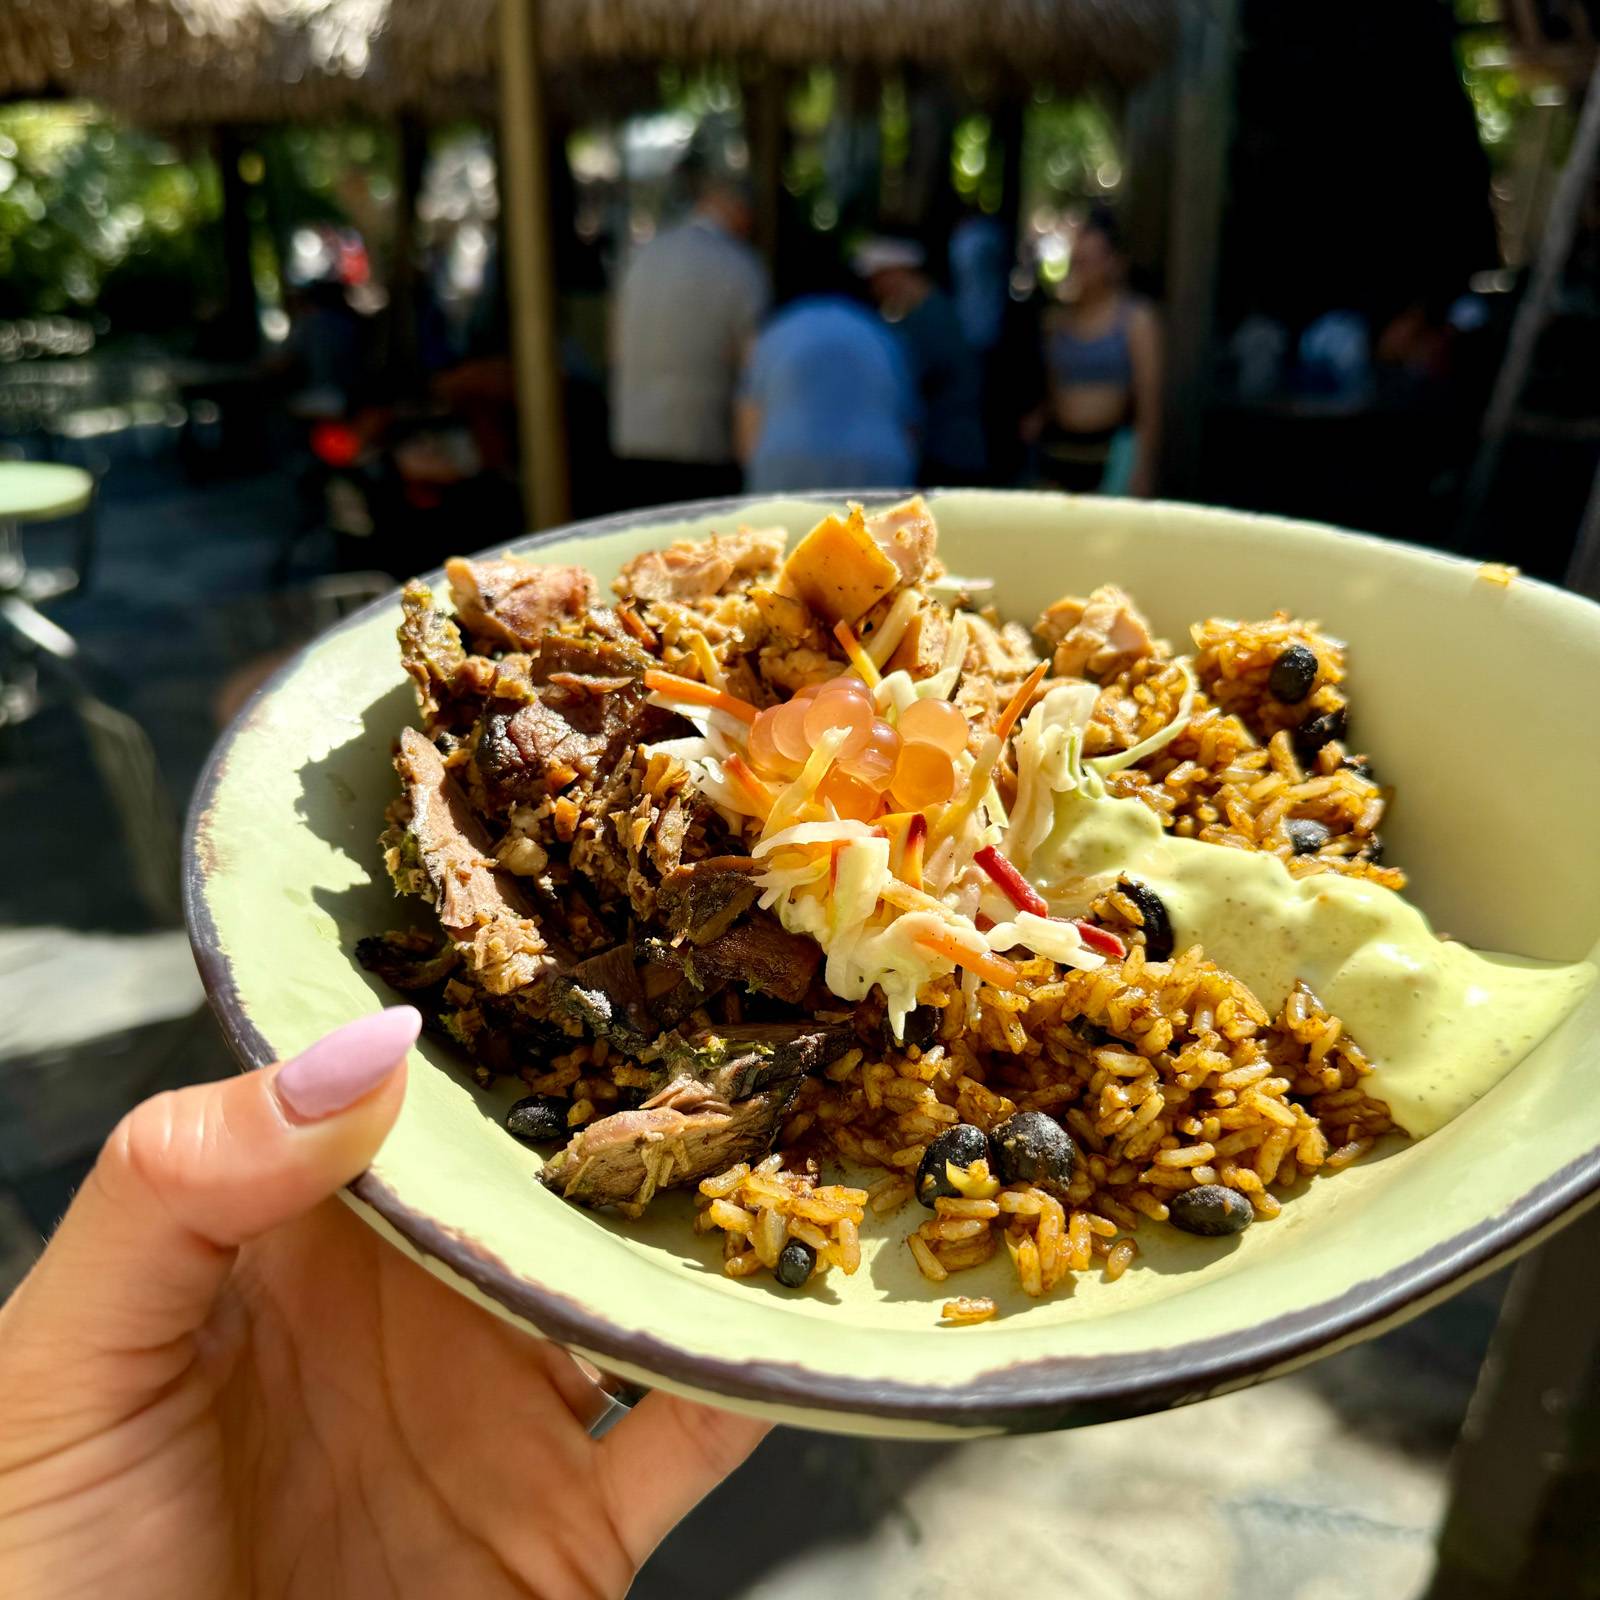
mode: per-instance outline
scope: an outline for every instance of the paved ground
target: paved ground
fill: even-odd
[[[1269,1594],[1279,1600],[1413,1600],[1427,1585],[1444,1468],[1492,1325],[1502,1284],[1484,1284],[1402,1330],[1272,1385],[1173,1413],[1062,1435],[934,1448],[864,1443],[784,1431],[667,1541],[639,1580],[637,1596],[820,1600],[840,1592],[904,1597],[1068,1593],[1090,1600],[1218,1600]],[[141,900],[79,729],[59,708],[0,736],[0,805],[12,849],[11,870],[0,883],[0,1294],[19,1276],[89,1153],[130,1100],[162,1084],[224,1072],[229,1060],[200,1004],[180,931],[160,926]],[[104,562],[91,595],[58,606],[55,616],[78,635],[117,703],[144,721],[174,797],[185,798],[215,731],[211,705],[223,676],[286,640],[283,613],[262,598],[279,530],[294,508],[283,478],[191,488],[166,454],[145,455],[123,440],[105,485]]]

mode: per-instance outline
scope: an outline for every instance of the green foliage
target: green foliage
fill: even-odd
[[[96,109],[82,104],[19,104],[0,107],[0,317],[81,313],[97,305],[116,325],[149,328],[183,322],[219,291],[215,229],[220,210],[220,189],[211,163],[185,161],[165,140],[118,127]]]
[[[1121,150],[1115,121],[1104,105],[1091,94],[1062,99],[1049,94],[1037,94],[1028,111],[1023,161],[1023,193],[1025,209],[1101,199],[1116,189],[1122,179]]]
[[[1004,153],[992,148],[992,128],[989,116],[977,113],[962,117],[953,132],[951,158],[951,182],[958,195],[964,200],[991,214],[999,210],[1002,198]]]

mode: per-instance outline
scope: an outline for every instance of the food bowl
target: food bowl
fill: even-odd
[[[689,1197],[670,1195],[638,1223],[569,1206],[535,1182],[542,1158],[500,1127],[515,1088],[480,1091],[452,1047],[427,1039],[416,1048],[405,1107],[391,1137],[347,1198],[366,1220],[462,1294],[630,1379],[808,1427],[902,1437],[1065,1427],[1195,1400],[1279,1373],[1406,1319],[1537,1242],[1600,1195],[1600,992],[1591,990],[1575,1012],[1478,1103],[1425,1141],[1393,1140],[1347,1172],[1306,1182],[1274,1222],[1221,1241],[1146,1227],[1138,1264],[1115,1283],[1085,1276],[1038,1302],[1018,1292],[1003,1257],[939,1287],[923,1281],[905,1245],[906,1217],[875,1220],[857,1274],[830,1273],[802,1293],[722,1275],[716,1239],[691,1232]],[[953,492],[934,497],[943,560],[956,573],[991,576],[999,611],[1029,623],[1058,594],[1117,581],[1170,638],[1205,615],[1314,617],[1350,644],[1352,740],[1397,788],[1384,838],[1435,927],[1474,945],[1559,961],[1593,956],[1600,933],[1600,856],[1589,837],[1600,750],[1590,731],[1600,675],[1600,608],[1548,586],[1416,548],[1303,523],[1193,507],[1021,493]],[[185,862],[190,933],[214,1009],[245,1067],[289,1056],[335,1025],[396,999],[351,957],[357,939],[408,919],[383,870],[377,837],[395,786],[390,749],[415,707],[395,646],[396,596],[347,618],[309,646],[259,693],[217,746],[193,806]],[[585,564],[605,583],[630,556],[671,539],[749,523],[803,532],[839,499],[705,502],[580,524],[521,541],[535,559]],[[946,1292],[994,1295],[1002,1315],[973,1328],[938,1325]]]

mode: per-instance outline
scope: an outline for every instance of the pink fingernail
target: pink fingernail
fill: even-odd
[[[422,1020],[416,1008],[397,1006],[353,1020],[330,1033],[280,1067],[275,1080],[276,1091],[292,1112],[308,1121],[324,1118],[349,1107],[375,1088],[396,1069],[419,1034]]]

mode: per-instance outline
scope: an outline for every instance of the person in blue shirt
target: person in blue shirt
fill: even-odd
[[[916,469],[917,400],[909,369],[895,338],[878,317],[853,297],[854,281],[823,239],[808,244],[809,258],[798,265],[789,297],[752,343],[736,412],[736,446],[744,465],[746,491],[767,493],[837,488],[894,488],[912,484]]]
[[[855,252],[853,264],[900,344],[922,407],[924,421],[918,482],[928,486],[950,486],[982,483],[987,473],[987,446],[983,419],[981,370],[978,357],[967,341],[954,303],[927,271],[926,251],[913,240],[883,237],[864,241]]]

